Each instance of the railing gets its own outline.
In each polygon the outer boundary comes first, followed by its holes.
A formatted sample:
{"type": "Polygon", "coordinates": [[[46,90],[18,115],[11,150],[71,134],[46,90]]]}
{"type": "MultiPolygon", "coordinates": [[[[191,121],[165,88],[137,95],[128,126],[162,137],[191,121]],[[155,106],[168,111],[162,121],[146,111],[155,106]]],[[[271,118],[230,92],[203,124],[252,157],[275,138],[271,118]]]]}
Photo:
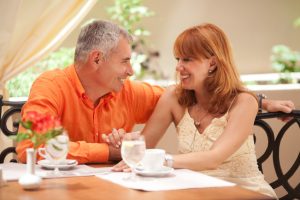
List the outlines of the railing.
{"type": "MultiPolygon", "coordinates": [[[[300,154],[299,150],[300,144],[297,146],[292,148],[297,151],[298,155],[296,159],[290,168],[289,168],[285,174],[282,169],[282,164],[280,160],[280,149],[283,139],[286,135],[287,132],[292,125],[297,124],[299,128],[298,134],[300,134],[300,110],[294,110],[293,112],[286,114],[288,113],[275,112],[277,113],[260,113],[256,116],[255,125],[261,127],[264,131],[267,136],[268,143],[266,148],[262,155],[257,160],[260,170],[263,171],[263,164],[266,160],[272,156],[273,160],[273,164],[277,179],[270,184],[274,189],[278,188],[282,186],[285,190],[286,194],[279,199],[300,199],[300,183],[298,182],[296,186],[293,187],[289,182],[292,176],[296,174],[297,170],[299,169],[300,159],[300,154]],[[275,118],[281,118],[284,117],[291,117],[292,119],[284,124],[283,126],[277,134],[275,134],[272,128],[265,120],[275,118]]],[[[18,126],[18,120],[11,123],[13,128],[11,131],[8,127],[9,118],[14,115],[21,112],[21,109],[25,102],[25,101],[18,102],[4,101],[0,94],[0,119],[1,131],[7,136],[9,136],[17,134],[18,126]]],[[[15,147],[9,147],[0,152],[0,163],[4,162],[6,156],[11,153],[15,153],[15,147]]],[[[12,161],[17,161],[13,159],[12,161]]]]}
{"type": "Polygon", "coordinates": [[[273,113],[261,113],[257,115],[255,122],[255,126],[258,126],[262,128],[267,136],[268,143],[266,149],[262,155],[257,159],[260,170],[263,171],[262,165],[268,158],[272,156],[273,160],[274,171],[275,171],[277,178],[276,180],[270,183],[270,184],[274,189],[278,188],[282,186],[285,190],[286,194],[279,199],[300,199],[300,183],[298,182],[296,186],[292,186],[289,181],[296,173],[299,168],[300,162],[300,155],[299,148],[300,150],[300,145],[290,148],[297,152],[298,156],[294,162],[285,173],[283,172],[282,163],[280,159],[280,147],[282,146],[282,142],[286,135],[289,129],[292,125],[297,124],[299,128],[299,131],[295,132],[300,135],[300,110],[295,110],[290,113],[283,113],[279,112],[273,113]],[[265,120],[275,118],[282,118],[285,117],[291,117],[292,119],[284,124],[279,131],[278,134],[275,134],[272,128],[265,120]]]}
{"type": "MultiPolygon", "coordinates": [[[[1,94],[0,97],[0,127],[3,134],[7,136],[11,136],[16,135],[18,130],[19,120],[14,118],[13,116],[20,114],[22,106],[24,105],[25,101],[18,102],[8,101],[3,100],[3,96],[1,94]],[[10,125],[12,125],[12,129],[9,128],[9,120],[12,120],[10,125]]],[[[16,152],[15,147],[8,147],[1,151],[0,156],[0,163],[3,163],[7,155],[12,154],[16,154],[16,152]]],[[[12,159],[11,162],[18,162],[14,159],[12,159]]]]}

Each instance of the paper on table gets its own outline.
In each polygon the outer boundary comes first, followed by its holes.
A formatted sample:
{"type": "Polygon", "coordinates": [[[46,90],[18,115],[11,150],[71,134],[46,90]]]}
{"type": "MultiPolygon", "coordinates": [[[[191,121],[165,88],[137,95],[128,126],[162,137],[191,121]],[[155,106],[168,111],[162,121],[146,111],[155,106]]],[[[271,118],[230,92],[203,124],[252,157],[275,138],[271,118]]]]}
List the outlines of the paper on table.
{"type": "Polygon", "coordinates": [[[106,174],[99,174],[95,176],[112,182],[123,186],[129,188],[147,191],[175,190],[180,189],[197,188],[218,187],[222,187],[233,186],[236,184],[205,175],[201,173],[185,169],[181,169],[177,170],[174,170],[173,174],[169,176],[165,177],[142,177],[138,176],[138,180],[136,181],[124,180],[124,178],[130,174],[122,172],[117,172],[106,174]]]}
{"type": "MultiPolygon", "coordinates": [[[[85,165],[78,165],[71,169],[65,170],[60,170],[60,174],[56,175],[53,172],[53,170],[48,170],[44,169],[37,165],[35,171],[36,169],[36,174],[43,178],[59,178],[77,176],[91,176],[97,174],[106,174],[111,172],[111,167],[99,168],[95,168],[85,165]]],[[[22,175],[26,173],[26,164],[14,163],[3,163],[5,164],[0,164],[0,168],[2,168],[3,179],[7,181],[14,181],[19,179],[22,175]]]]}

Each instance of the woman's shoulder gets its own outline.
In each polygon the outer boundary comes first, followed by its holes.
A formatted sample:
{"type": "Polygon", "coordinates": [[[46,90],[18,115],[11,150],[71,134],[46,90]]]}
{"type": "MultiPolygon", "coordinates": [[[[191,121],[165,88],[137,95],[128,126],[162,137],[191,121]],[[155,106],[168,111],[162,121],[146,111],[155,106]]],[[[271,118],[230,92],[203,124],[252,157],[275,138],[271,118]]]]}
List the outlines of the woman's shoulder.
{"type": "Polygon", "coordinates": [[[170,100],[174,100],[172,101],[176,100],[177,102],[176,87],[175,85],[170,85],[172,86],[168,86],[165,90],[164,94],[163,95],[164,97],[169,99],[170,100]]]}
{"type": "Polygon", "coordinates": [[[246,92],[241,92],[243,93],[239,93],[237,96],[238,101],[243,101],[241,102],[246,101],[257,102],[257,100],[254,94],[246,92]]]}
{"type": "Polygon", "coordinates": [[[241,92],[243,93],[239,93],[236,98],[233,106],[240,106],[251,107],[253,109],[254,107],[258,107],[258,103],[256,98],[255,95],[247,92],[241,92]]]}
{"type": "Polygon", "coordinates": [[[163,95],[164,97],[165,95],[165,101],[168,107],[169,105],[173,116],[173,117],[175,124],[179,124],[178,123],[183,116],[186,108],[179,104],[178,99],[177,90],[176,85],[172,85],[167,88],[166,89],[163,95]]]}

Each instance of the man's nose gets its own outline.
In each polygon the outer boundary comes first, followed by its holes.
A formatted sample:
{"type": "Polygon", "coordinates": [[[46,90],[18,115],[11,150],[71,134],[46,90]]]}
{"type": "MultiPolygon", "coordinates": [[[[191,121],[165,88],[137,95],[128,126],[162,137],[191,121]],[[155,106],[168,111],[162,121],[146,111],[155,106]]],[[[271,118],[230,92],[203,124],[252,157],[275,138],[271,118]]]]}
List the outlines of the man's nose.
{"type": "Polygon", "coordinates": [[[129,64],[126,69],[126,72],[128,76],[132,76],[134,73],[132,67],[132,66],[133,65],[129,64]]]}

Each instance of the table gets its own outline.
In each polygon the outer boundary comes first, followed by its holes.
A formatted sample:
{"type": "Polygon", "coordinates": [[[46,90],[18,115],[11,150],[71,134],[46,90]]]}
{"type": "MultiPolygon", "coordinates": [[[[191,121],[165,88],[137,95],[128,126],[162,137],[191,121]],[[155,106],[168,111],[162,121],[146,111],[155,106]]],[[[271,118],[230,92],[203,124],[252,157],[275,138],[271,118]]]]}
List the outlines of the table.
{"type": "Polygon", "coordinates": [[[87,177],[77,177],[53,179],[44,179],[41,186],[38,190],[29,191],[23,190],[21,186],[16,182],[8,182],[6,186],[0,188],[0,200],[61,200],[59,199],[69,200],[104,199],[108,199],[112,200],[116,199],[129,200],[155,200],[176,199],[180,200],[193,199],[229,199],[233,200],[254,199],[273,199],[269,197],[252,191],[241,188],[237,186],[232,187],[212,188],[197,189],[175,190],[171,191],[149,192],[139,191],[126,188],[120,186],[93,176],[87,177]]]}
{"type": "MultiPolygon", "coordinates": [[[[237,186],[231,187],[201,188],[197,189],[190,189],[154,192],[148,192],[135,190],[126,188],[94,176],[87,176],[85,177],[73,177],[67,178],[43,179],[41,187],[37,190],[25,190],[15,181],[9,182],[4,186],[0,188],[0,200],[61,200],[59,199],[68,200],[84,200],[103,199],[116,200],[114,199],[123,200],[165,200],[176,199],[180,200],[193,199],[224,199],[237,200],[250,199],[254,200],[273,199],[262,194],[247,190],[237,186]]],[[[90,165],[94,167],[105,167],[112,166],[112,164],[100,164],[96,165],[90,165]]]]}

